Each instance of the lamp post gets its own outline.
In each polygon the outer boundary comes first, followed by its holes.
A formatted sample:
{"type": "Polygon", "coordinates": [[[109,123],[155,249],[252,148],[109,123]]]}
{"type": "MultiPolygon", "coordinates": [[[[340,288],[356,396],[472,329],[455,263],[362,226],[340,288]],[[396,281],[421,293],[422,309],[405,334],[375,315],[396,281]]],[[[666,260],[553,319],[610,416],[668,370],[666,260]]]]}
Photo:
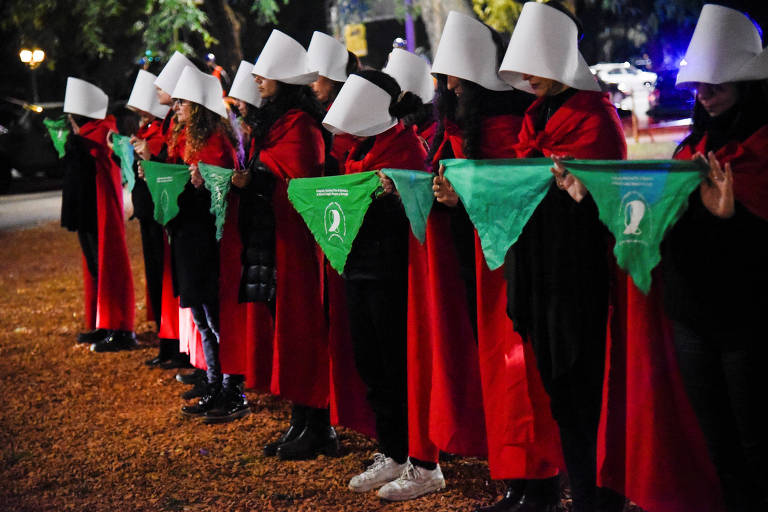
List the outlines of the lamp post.
{"type": "Polygon", "coordinates": [[[19,51],[19,57],[22,63],[26,64],[30,68],[33,96],[33,102],[36,103],[39,101],[37,87],[35,69],[45,60],[45,53],[42,49],[36,49],[32,50],[24,48],[19,51]]]}

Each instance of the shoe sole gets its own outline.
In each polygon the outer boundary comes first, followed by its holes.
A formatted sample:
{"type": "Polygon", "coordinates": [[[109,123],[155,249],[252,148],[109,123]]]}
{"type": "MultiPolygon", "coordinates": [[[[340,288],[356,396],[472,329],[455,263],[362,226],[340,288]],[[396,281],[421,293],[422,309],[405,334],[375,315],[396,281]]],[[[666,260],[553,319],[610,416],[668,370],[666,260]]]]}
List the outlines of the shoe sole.
{"type": "Polygon", "coordinates": [[[113,352],[128,351],[136,349],[139,345],[134,345],[126,347],[110,347],[106,349],[101,349],[96,346],[96,344],[91,344],[90,351],[96,353],[104,353],[113,352]]]}
{"type": "Polygon", "coordinates": [[[203,416],[202,422],[206,424],[217,424],[228,423],[244,417],[250,414],[251,412],[249,408],[247,408],[230,415],[217,417],[213,417],[203,416]]]}
{"type": "Polygon", "coordinates": [[[404,496],[392,497],[385,497],[378,494],[378,497],[384,500],[389,501],[406,501],[418,498],[425,495],[445,488],[446,486],[444,479],[443,480],[437,481],[433,483],[421,492],[417,494],[404,496]]]}
{"type": "Polygon", "coordinates": [[[397,477],[395,477],[390,480],[388,480],[371,484],[365,487],[354,487],[350,484],[348,485],[348,489],[354,492],[362,493],[371,491],[379,488],[388,483],[393,481],[397,479],[397,477]]]}
{"type": "Polygon", "coordinates": [[[312,460],[316,458],[320,455],[323,455],[331,457],[338,457],[339,455],[340,449],[336,448],[332,449],[325,448],[321,448],[314,451],[310,454],[305,456],[299,457],[287,456],[283,454],[283,452],[278,451],[277,455],[280,460],[288,461],[312,460]]]}

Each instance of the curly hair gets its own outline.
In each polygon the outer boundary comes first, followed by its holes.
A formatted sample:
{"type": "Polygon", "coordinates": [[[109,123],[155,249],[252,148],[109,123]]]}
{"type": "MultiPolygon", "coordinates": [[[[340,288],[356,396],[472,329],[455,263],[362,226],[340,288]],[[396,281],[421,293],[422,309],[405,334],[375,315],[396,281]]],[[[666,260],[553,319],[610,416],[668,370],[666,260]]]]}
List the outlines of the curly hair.
{"type": "Polygon", "coordinates": [[[185,123],[175,123],[169,146],[169,155],[175,149],[179,135],[186,127],[186,141],[183,158],[186,162],[192,160],[201,149],[210,136],[217,132],[223,134],[232,144],[239,151],[241,143],[234,131],[228,119],[222,118],[214,112],[196,103],[190,102],[189,120],[185,123]]]}

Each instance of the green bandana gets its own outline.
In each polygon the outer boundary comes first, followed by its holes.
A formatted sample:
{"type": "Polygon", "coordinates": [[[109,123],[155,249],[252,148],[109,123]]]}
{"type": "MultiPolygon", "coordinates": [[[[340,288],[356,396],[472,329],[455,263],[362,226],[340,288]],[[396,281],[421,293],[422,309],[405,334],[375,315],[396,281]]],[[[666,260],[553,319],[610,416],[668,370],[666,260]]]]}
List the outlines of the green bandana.
{"type": "Polygon", "coordinates": [[[334,269],[341,275],[354,240],[361,226],[374,194],[380,186],[380,181],[375,171],[347,175],[313,178],[301,178],[291,180],[288,187],[288,197],[294,207],[302,217],[334,269]]]}
{"type": "Polygon", "coordinates": [[[66,117],[63,117],[55,120],[44,118],[43,122],[47,129],[54,146],[60,158],[64,156],[66,151],[65,146],[70,130],[66,117]]]}
{"type": "Polygon", "coordinates": [[[487,264],[491,270],[499,268],[503,263],[506,252],[516,242],[534,211],[546,194],[553,177],[550,171],[553,164],[551,159],[539,158],[533,159],[472,160],[454,159],[440,161],[446,167],[445,176],[455,189],[478,233],[487,264]]]}
{"type": "Polygon", "coordinates": [[[216,239],[221,240],[223,233],[223,228],[226,218],[227,200],[230,187],[233,170],[206,164],[200,162],[198,166],[206,187],[211,192],[211,203],[210,212],[215,216],[216,232],[216,239]]]}
{"type": "Polygon", "coordinates": [[[707,166],[701,162],[691,161],[659,160],[635,161],[595,161],[572,160],[563,162],[565,167],[584,183],[598,206],[600,219],[609,229],[615,237],[614,253],[619,266],[630,274],[637,287],[646,295],[651,286],[651,272],[661,259],[659,246],[668,230],[681,216],[687,207],[689,195],[700,183],[707,166]]]}
{"type": "Polygon", "coordinates": [[[432,187],[433,174],[421,171],[386,169],[381,169],[385,175],[392,179],[399,194],[407,216],[410,222],[412,231],[415,237],[423,244],[425,240],[427,219],[433,205],[434,199],[432,187]]]}
{"type": "Polygon", "coordinates": [[[123,185],[127,185],[128,189],[132,191],[135,185],[135,178],[133,169],[134,159],[134,149],[130,141],[130,137],[120,135],[116,133],[112,135],[113,151],[121,161],[122,181],[123,185]]]}
{"type": "Polygon", "coordinates": [[[141,162],[146,181],[155,206],[154,217],[159,224],[165,225],[179,213],[178,198],[190,178],[190,173],[187,165],[179,164],[169,164],[145,160],[141,162]]]}

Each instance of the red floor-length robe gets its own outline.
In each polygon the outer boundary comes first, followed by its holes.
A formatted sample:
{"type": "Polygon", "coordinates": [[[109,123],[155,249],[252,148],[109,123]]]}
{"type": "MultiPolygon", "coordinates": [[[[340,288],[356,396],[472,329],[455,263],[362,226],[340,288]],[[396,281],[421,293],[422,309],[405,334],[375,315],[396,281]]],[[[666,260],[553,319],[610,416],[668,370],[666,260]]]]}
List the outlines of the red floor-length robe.
{"type": "Polygon", "coordinates": [[[98,251],[98,279],[93,279],[83,258],[85,301],[86,310],[85,315],[87,327],[114,330],[133,331],[135,315],[134,292],[130,262],[127,249],[123,211],[123,200],[120,169],[112,160],[106,142],[107,133],[111,130],[117,132],[115,118],[111,115],[102,120],[90,120],[81,126],[79,135],[85,139],[89,154],[94,159],[96,187],[98,251]]]}
{"type": "Polygon", "coordinates": [[[312,235],[287,198],[287,181],[293,178],[321,176],[324,157],[324,143],[320,126],[309,114],[293,108],[279,118],[270,129],[259,151],[259,159],[277,178],[273,198],[273,206],[275,217],[275,254],[277,277],[275,324],[270,391],[275,394],[300,404],[315,407],[327,407],[329,403],[329,363],[327,327],[322,304],[320,266],[317,260],[317,249],[312,235]]]}

